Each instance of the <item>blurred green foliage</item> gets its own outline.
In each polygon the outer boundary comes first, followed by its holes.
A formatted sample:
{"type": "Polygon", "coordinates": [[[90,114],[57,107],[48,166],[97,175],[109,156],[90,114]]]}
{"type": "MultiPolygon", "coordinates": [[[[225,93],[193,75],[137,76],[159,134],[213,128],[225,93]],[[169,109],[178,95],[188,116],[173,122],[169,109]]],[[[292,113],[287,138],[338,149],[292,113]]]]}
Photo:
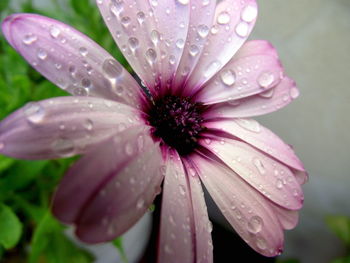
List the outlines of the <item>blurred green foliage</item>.
{"type": "MultiPolygon", "coordinates": [[[[89,253],[77,247],[69,240],[63,232],[65,228],[50,214],[50,203],[51,197],[60,179],[66,170],[76,158],[45,161],[28,161],[16,160],[0,155],[0,262],[58,263],[67,262],[79,263],[92,262],[93,258],[89,253]]],[[[28,65],[26,61],[11,48],[2,35],[0,35],[0,120],[30,101],[40,100],[51,97],[66,96],[67,94],[48,81],[28,65]]],[[[1,21],[6,15],[17,12],[25,12],[42,14],[59,20],[71,25],[89,36],[102,46],[123,64],[126,68],[130,69],[111,37],[94,3],[88,0],[50,0],[46,1],[52,8],[43,8],[39,6],[34,6],[32,0],[13,1],[5,0],[0,0],[0,17],[1,21]]],[[[117,239],[114,243],[121,253],[122,256],[126,261],[121,239],[117,239]]]]}

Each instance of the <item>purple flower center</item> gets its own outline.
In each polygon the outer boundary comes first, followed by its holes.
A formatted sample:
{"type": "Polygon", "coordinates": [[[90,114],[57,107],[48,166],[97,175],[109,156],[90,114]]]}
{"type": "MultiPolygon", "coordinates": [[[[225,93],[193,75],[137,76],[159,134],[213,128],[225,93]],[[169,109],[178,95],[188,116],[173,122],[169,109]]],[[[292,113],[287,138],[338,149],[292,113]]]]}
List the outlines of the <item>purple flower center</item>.
{"type": "Polygon", "coordinates": [[[148,111],[149,116],[148,121],[154,127],[153,134],[156,137],[160,139],[169,146],[177,150],[180,155],[188,155],[197,147],[199,138],[201,133],[205,128],[202,124],[203,120],[202,114],[206,108],[203,104],[196,102],[192,102],[190,98],[171,95],[167,95],[157,99],[152,107],[148,111]]]}

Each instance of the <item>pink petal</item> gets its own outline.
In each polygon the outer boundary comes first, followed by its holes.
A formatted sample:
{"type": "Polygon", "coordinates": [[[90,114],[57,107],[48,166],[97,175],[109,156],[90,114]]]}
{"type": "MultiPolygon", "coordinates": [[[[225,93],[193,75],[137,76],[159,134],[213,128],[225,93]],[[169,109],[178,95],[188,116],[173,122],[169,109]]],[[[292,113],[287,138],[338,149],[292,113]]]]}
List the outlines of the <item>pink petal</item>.
{"type": "Polygon", "coordinates": [[[137,118],[140,114],[137,110],[124,104],[97,98],[87,97],[61,97],[42,101],[29,103],[9,116],[0,123],[0,153],[6,155],[16,158],[27,159],[49,159],[66,157],[86,152],[112,135],[118,132],[118,129],[124,129],[129,125],[141,123],[137,118]],[[133,123],[126,120],[130,119],[133,123]]]}
{"type": "Polygon", "coordinates": [[[220,117],[225,118],[240,118],[256,116],[262,115],[279,110],[287,105],[294,99],[298,97],[299,93],[294,81],[286,76],[277,86],[259,94],[244,98],[220,103],[213,105],[212,109],[208,112],[207,119],[220,117]]]}
{"type": "Polygon", "coordinates": [[[234,59],[237,60],[244,57],[260,55],[267,55],[272,56],[276,58],[278,58],[277,50],[275,49],[271,43],[265,40],[252,40],[244,43],[242,46],[234,56],[234,59]]]}
{"type": "Polygon", "coordinates": [[[295,228],[298,222],[299,218],[299,213],[298,211],[288,210],[278,206],[271,203],[271,205],[274,211],[275,212],[280,223],[283,228],[284,229],[289,230],[295,228]]]}
{"type": "Polygon", "coordinates": [[[159,193],[163,176],[161,167],[163,163],[159,145],[155,144],[145,128],[133,128],[121,133],[102,145],[94,152],[89,153],[73,166],[61,183],[55,197],[53,210],[56,216],[66,223],[76,223],[76,232],[79,238],[85,242],[92,243],[103,242],[111,240],[128,230],[147,210],[152,203],[156,194],[159,193]]]}
{"type": "Polygon", "coordinates": [[[162,84],[165,85],[175,72],[181,56],[186,39],[188,28],[190,4],[185,1],[172,1],[154,0],[150,1],[140,0],[133,1],[126,3],[122,1],[105,0],[103,1],[97,1],[101,13],[112,35],[128,61],[134,70],[150,90],[154,92],[155,86],[162,84]]]}
{"type": "Polygon", "coordinates": [[[287,144],[282,141],[278,136],[268,129],[259,124],[258,122],[252,119],[236,119],[232,120],[220,120],[206,123],[206,127],[211,128],[218,131],[223,131],[229,136],[233,138],[238,138],[243,141],[249,144],[258,149],[266,154],[271,156],[281,162],[297,170],[305,171],[302,163],[296,155],[291,147],[287,144]]]}
{"type": "Polygon", "coordinates": [[[215,12],[214,24],[209,35],[208,40],[196,67],[187,83],[185,93],[187,96],[192,94],[213,76],[230,60],[246,40],[254,26],[257,15],[257,5],[255,0],[239,1],[241,0],[225,0],[218,3],[215,12]]]}
{"type": "Polygon", "coordinates": [[[196,65],[200,57],[203,50],[211,29],[213,22],[215,11],[216,1],[191,0],[191,4],[192,8],[190,14],[190,21],[189,26],[190,30],[188,32],[186,43],[184,47],[184,51],[176,74],[176,81],[174,86],[181,89],[196,65]]]}
{"type": "Polygon", "coordinates": [[[193,156],[192,159],[196,166],[201,179],[213,199],[226,218],[239,235],[256,251],[266,256],[275,256],[281,253],[283,246],[283,233],[277,217],[268,200],[243,181],[240,177],[231,170],[214,161],[198,156],[193,156]]]}
{"type": "Polygon", "coordinates": [[[264,92],[268,92],[268,90],[277,85],[283,77],[283,69],[279,60],[272,56],[264,55],[257,55],[255,56],[250,56],[238,59],[238,60],[233,59],[211,79],[199,93],[197,97],[198,100],[206,104],[212,104],[240,99],[264,92]]]}
{"type": "Polygon", "coordinates": [[[162,203],[161,214],[160,237],[159,241],[158,260],[161,263],[194,262],[195,256],[195,230],[193,229],[194,219],[191,200],[191,194],[186,172],[178,155],[175,152],[167,161],[166,175],[164,181],[162,203]]]}
{"type": "Polygon", "coordinates": [[[171,153],[170,158],[168,156],[166,174],[164,184],[164,190],[161,214],[160,238],[159,242],[160,246],[158,253],[158,262],[198,262],[209,263],[213,262],[211,232],[212,226],[209,220],[203,192],[198,175],[189,163],[185,163],[185,170],[178,153],[171,153]]]}
{"type": "Polygon", "coordinates": [[[224,139],[218,140],[214,139],[209,142],[204,140],[200,143],[208,149],[209,149],[229,167],[240,176],[249,184],[267,198],[279,205],[290,210],[299,210],[302,206],[304,197],[300,186],[291,170],[287,167],[248,145],[244,142],[228,139],[224,139]]]}
{"type": "Polygon", "coordinates": [[[38,71],[55,84],[74,95],[83,96],[96,96],[118,101],[131,105],[135,107],[140,104],[141,89],[137,83],[126,70],[103,49],[97,44],[86,36],[67,25],[53,19],[33,14],[16,14],[6,18],[2,24],[2,29],[5,36],[13,47],[38,71]]]}

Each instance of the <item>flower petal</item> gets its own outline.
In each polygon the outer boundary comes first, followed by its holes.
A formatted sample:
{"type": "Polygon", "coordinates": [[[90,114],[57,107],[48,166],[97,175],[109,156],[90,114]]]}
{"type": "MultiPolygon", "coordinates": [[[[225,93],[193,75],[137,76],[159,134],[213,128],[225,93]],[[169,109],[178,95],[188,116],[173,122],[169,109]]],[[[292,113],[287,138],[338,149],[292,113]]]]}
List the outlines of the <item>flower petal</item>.
{"type": "Polygon", "coordinates": [[[134,125],[140,122],[137,118],[140,114],[137,110],[124,104],[97,98],[87,97],[61,97],[42,101],[29,103],[9,116],[0,123],[0,153],[6,155],[16,158],[27,159],[47,159],[67,157],[87,152],[93,147],[106,139],[112,135],[118,132],[118,129],[124,129],[129,125],[134,125]]]}
{"type": "Polygon", "coordinates": [[[268,90],[277,85],[283,77],[283,68],[278,59],[272,56],[264,55],[257,55],[255,56],[250,56],[241,58],[237,60],[233,59],[210,80],[199,92],[197,96],[198,100],[206,104],[212,104],[240,99],[264,92],[268,92],[268,90]]]}
{"type": "Polygon", "coordinates": [[[225,0],[218,3],[215,12],[214,24],[212,28],[205,47],[195,69],[189,79],[186,85],[185,95],[190,95],[194,93],[206,82],[220,70],[228,62],[247,39],[254,26],[257,15],[257,5],[255,0],[248,0],[244,1],[236,0],[225,0]]]}
{"type": "Polygon", "coordinates": [[[211,233],[212,227],[208,217],[203,191],[197,174],[192,173],[196,171],[187,163],[182,163],[180,158],[177,153],[170,153],[167,160],[166,176],[165,176],[161,215],[160,238],[159,242],[160,246],[158,253],[158,262],[206,262],[210,263],[213,261],[211,233]],[[192,172],[191,176],[187,174],[192,172]]]}
{"type": "Polygon", "coordinates": [[[276,111],[284,107],[290,103],[290,102],[298,97],[299,93],[294,81],[286,76],[277,86],[259,94],[247,97],[242,99],[238,99],[225,102],[219,103],[213,106],[209,112],[207,118],[215,118],[219,117],[226,118],[242,118],[262,115],[276,111]]]}
{"type": "Polygon", "coordinates": [[[185,45],[183,54],[178,68],[177,67],[176,79],[174,87],[178,89],[182,89],[185,82],[190,75],[197,63],[200,57],[203,50],[211,29],[215,12],[216,1],[191,0],[191,5],[189,29],[185,45]]]}
{"type": "Polygon", "coordinates": [[[220,120],[206,123],[206,127],[207,127],[217,131],[223,131],[229,136],[233,138],[238,138],[243,141],[258,149],[266,154],[271,156],[281,162],[296,170],[305,171],[302,163],[296,155],[291,147],[287,144],[282,141],[278,136],[268,129],[261,125],[256,121],[252,119],[232,119],[230,120],[220,120]]]}
{"type": "Polygon", "coordinates": [[[266,256],[275,256],[281,253],[283,246],[283,232],[275,213],[271,207],[270,202],[245,182],[239,176],[229,169],[214,161],[196,155],[192,157],[200,177],[209,193],[225,217],[240,236],[256,251],[266,256]]]}
{"type": "Polygon", "coordinates": [[[64,222],[76,224],[76,232],[79,238],[85,242],[90,243],[104,242],[114,239],[129,229],[147,210],[152,203],[156,194],[159,193],[163,176],[161,172],[162,158],[159,147],[148,134],[148,130],[141,127],[135,127],[119,134],[103,144],[93,152],[86,155],[77,163],[71,169],[61,183],[54,199],[54,214],[64,222]]]}
{"type": "Polygon", "coordinates": [[[262,153],[243,142],[229,139],[223,139],[219,140],[213,139],[210,143],[202,141],[201,144],[210,150],[228,166],[259,192],[266,197],[282,207],[292,210],[297,210],[301,208],[303,203],[304,197],[300,186],[291,170],[287,167],[262,153]]]}
{"type": "Polygon", "coordinates": [[[288,210],[281,207],[273,204],[271,202],[271,206],[276,214],[280,223],[283,228],[284,229],[289,230],[295,228],[296,224],[297,225],[299,218],[299,213],[298,211],[288,210]]]}
{"type": "Polygon", "coordinates": [[[33,14],[16,14],[6,18],[2,24],[2,28],[5,36],[13,47],[38,71],[55,84],[74,95],[83,96],[96,96],[118,101],[135,107],[140,104],[141,90],[138,84],[124,68],[109,54],[97,44],[86,36],[71,27],[53,19],[33,14]]]}
{"type": "Polygon", "coordinates": [[[165,85],[169,79],[173,77],[180,59],[186,39],[188,29],[190,5],[188,1],[172,1],[154,0],[148,1],[142,0],[138,0],[126,3],[122,1],[110,0],[97,1],[101,13],[112,35],[128,61],[134,70],[150,90],[154,92],[156,86],[165,85]]]}
{"type": "Polygon", "coordinates": [[[235,61],[236,60],[244,57],[260,55],[267,55],[272,56],[278,59],[278,55],[277,51],[271,43],[265,40],[252,40],[244,43],[242,46],[234,56],[235,61]]]}

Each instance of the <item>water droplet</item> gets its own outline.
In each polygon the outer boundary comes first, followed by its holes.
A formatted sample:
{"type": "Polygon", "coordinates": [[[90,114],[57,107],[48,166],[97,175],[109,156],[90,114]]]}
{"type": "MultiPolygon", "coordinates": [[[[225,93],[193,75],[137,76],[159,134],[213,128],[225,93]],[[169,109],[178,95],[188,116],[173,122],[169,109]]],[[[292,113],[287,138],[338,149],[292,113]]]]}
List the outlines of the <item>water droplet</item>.
{"type": "Polygon", "coordinates": [[[221,79],[224,84],[228,86],[232,86],[235,82],[236,80],[236,76],[234,72],[232,70],[228,69],[223,71],[222,71],[221,75],[221,79]]]}
{"type": "Polygon", "coordinates": [[[142,209],[143,208],[145,204],[145,200],[142,198],[140,198],[137,202],[137,203],[136,205],[137,209],[142,209]]]}
{"type": "Polygon", "coordinates": [[[243,22],[238,23],[235,29],[237,35],[241,37],[247,37],[249,33],[249,25],[245,22],[241,21],[243,22]]]}
{"type": "Polygon", "coordinates": [[[204,77],[208,78],[209,77],[213,76],[220,68],[221,67],[221,63],[218,61],[213,61],[206,69],[204,73],[204,77]]]}
{"type": "Polygon", "coordinates": [[[258,11],[256,7],[257,6],[249,5],[245,7],[242,12],[241,15],[242,20],[249,23],[255,20],[257,16],[258,12],[258,11]]]}
{"type": "Polygon", "coordinates": [[[259,93],[259,96],[265,98],[272,98],[272,97],[274,94],[275,89],[274,88],[270,88],[272,89],[269,89],[261,93],[259,93]]]}
{"type": "Polygon", "coordinates": [[[257,169],[260,174],[262,175],[266,174],[266,171],[264,166],[261,160],[255,157],[254,159],[253,157],[253,163],[257,169]]]}
{"type": "Polygon", "coordinates": [[[93,128],[93,121],[89,119],[87,119],[84,124],[84,127],[89,131],[91,131],[93,128]]]}
{"type": "Polygon", "coordinates": [[[56,38],[60,35],[61,31],[59,28],[53,25],[50,27],[50,35],[54,38],[56,38]]]}
{"type": "Polygon", "coordinates": [[[102,68],[106,75],[110,78],[117,78],[122,74],[123,70],[122,66],[115,60],[113,59],[106,59],[103,63],[102,68]]]}
{"type": "Polygon", "coordinates": [[[179,190],[181,195],[184,196],[185,196],[186,192],[185,187],[183,185],[179,185],[179,190]]]}
{"type": "Polygon", "coordinates": [[[195,56],[199,53],[199,49],[197,45],[191,45],[189,49],[189,51],[190,55],[194,57],[195,56]]]}
{"type": "Polygon", "coordinates": [[[277,179],[276,182],[276,188],[278,189],[282,189],[283,187],[283,181],[281,179],[277,179]]]}
{"type": "Polygon", "coordinates": [[[132,155],[134,151],[133,146],[129,141],[127,144],[126,142],[125,149],[125,153],[130,156],[132,155]]]}
{"type": "Polygon", "coordinates": [[[88,96],[89,94],[89,89],[81,87],[75,87],[73,90],[73,95],[78,96],[88,96]]]}
{"type": "Polygon", "coordinates": [[[264,72],[260,74],[257,81],[258,81],[258,83],[262,88],[266,88],[270,87],[270,85],[274,82],[275,78],[273,74],[270,72],[264,72]]]}
{"type": "Polygon", "coordinates": [[[213,225],[212,225],[211,221],[208,221],[207,226],[207,230],[210,234],[211,233],[213,229],[213,225]]]}
{"type": "Polygon", "coordinates": [[[259,123],[256,121],[252,119],[242,119],[238,118],[234,120],[238,125],[247,130],[250,131],[258,133],[261,131],[261,127],[259,123]]]}
{"type": "Polygon", "coordinates": [[[187,5],[188,4],[190,0],[177,0],[180,4],[185,5],[187,5]]]}
{"type": "Polygon", "coordinates": [[[81,81],[81,83],[84,88],[88,88],[91,87],[92,83],[90,82],[92,81],[86,78],[83,78],[81,81]]]}
{"type": "Polygon", "coordinates": [[[129,25],[131,21],[130,17],[126,16],[121,18],[121,23],[124,27],[128,27],[128,25],[129,25]]]}
{"type": "Polygon", "coordinates": [[[197,29],[197,31],[200,37],[204,38],[208,35],[209,31],[209,30],[208,26],[207,26],[203,24],[201,25],[199,25],[197,29]]]}
{"type": "Polygon", "coordinates": [[[146,55],[145,53],[147,61],[152,65],[156,60],[157,59],[157,55],[155,50],[151,48],[150,48],[146,51],[146,55]]]}
{"type": "Polygon", "coordinates": [[[219,29],[220,28],[216,25],[213,25],[211,29],[211,33],[214,35],[218,33],[219,29]]]}
{"type": "Polygon", "coordinates": [[[132,51],[134,51],[139,47],[139,43],[138,39],[134,37],[130,37],[128,41],[129,46],[132,51]]]}
{"type": "Polygon", "coordinates": [[[158,6],[158,0],[151,0],[149,1],[151,5],[155,7],[158,6]]]}
{"type": "Polygon", "coordinates": [[[259,249],[264,250],[267,248],[267,243],[265,239],[261,237],[260,237],[256,239],[256,244],[259,249]]]}
{"type": "Polygon", "coordinates": [[[182,49],[184,47],[185,43],[186,42],[182,39],[178,39],[176,42],[176,47],[180,49],[182,49]]]}
{"type": "Polygon", "coordinates": [[[165,253],[170,254],[174,253],[173,252],[173,251],[170,247],[170,246],[166,244],[164,247],[164,249],[165,253]]]}
{"type": "Polygon", "coordinates": [[[122,12],[124,8],[123,6],[124,2],[120,0],[113,0],[111,4],[110,5],[110,10],[113,15],[117,17],[118,17],[121,12],[122,12]]]}
{"type": "Polygon", "coordinates": [[[53,142],[52,145],[52,150],[61,157],[68,157],[73,155],[75,149],[73,141],[67,138],[59,138],[53,142]]]}
{"type": "Polygon", "coordinates": [[[37,55],[38,58],[42,60],[45,60],[47,57],[47,52],[44,50],[43,49],[39,49],[37,55]]]}
{"type": "Polygon", "coordinates": [[[24,113],[27,118],[28,122],[35,124],[37,124],[41,123],[44,119],[45,115],[45,111],[42,106],[38,103],[34,102],[31,102],[27,104],[24,109],[24,113]]]}
{"type": "Polygon", "coordinates": [[[37,40],[37,36],[31,33],[27,34],[24,36],[23,43],[27,45],[31,45],[32,44],[37,40]]]}
{"type": "Polygon", "coordinates": [[[82,56],[86,56],[88,53],[88,52],[87,48],[83,47],[81,47],[79,48],[79,52],[82,56]]]}
{"type": "Polygon", "coordinates": [[[209,5],[210,4],[210,0],[202,0],[202,5],[205,6],[209,5]]]}
{"type": "Polygon", "coordinates": [[[300,94],[299,90],[295,87],[292,87],[290,90],[290,95],[292,99],[296,99],[300,94]]]}
{"type": "Polygon", "coordinates": [[[151,33],[151,39],[154,44],[157,45],[157,43],[158,43],[160,39],[160,35],[158,31],[156,30],[152,30],[151,33]]]}
{"type": "Polygon", "coordinates": [[[228,12],[224,11],[220,13],[217,18],[217,23],[220,24],[226,24],[230,22],[230,14],[228,12]]]}
{"type": "Polygon", "coordinates": [[[140,24],[142,24],[145,20],[145,14],[141,11],[137,13],[137,19],[140,24]]]}
{"type": "Polygon", "coordinates": [[[247,226],[250,233],[255,234],[261,231],[263,226],[263,219],[258,216],[253,216],[248,222],[247,226]]]}

